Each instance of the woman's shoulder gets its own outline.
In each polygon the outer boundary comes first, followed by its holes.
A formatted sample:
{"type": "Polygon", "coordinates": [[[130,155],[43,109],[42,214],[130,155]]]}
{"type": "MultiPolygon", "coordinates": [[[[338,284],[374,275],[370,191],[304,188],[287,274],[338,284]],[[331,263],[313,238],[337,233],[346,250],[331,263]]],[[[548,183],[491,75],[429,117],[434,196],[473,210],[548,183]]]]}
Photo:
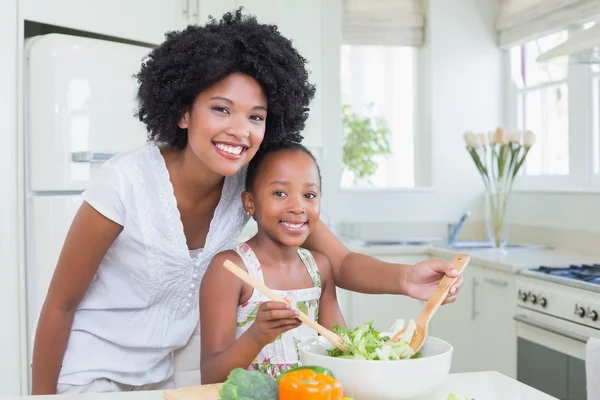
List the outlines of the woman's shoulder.
{"type": "Polygon", "coordinates": [[[150,142],[135,148],[120,152],[112,157],[104,163],[103,168],[110,168],[116,170],[124,170],[128,168],[133,164],[148,163],[153,159],[153,152],[159,152],[158,147],[153,143],[150,142]]]}

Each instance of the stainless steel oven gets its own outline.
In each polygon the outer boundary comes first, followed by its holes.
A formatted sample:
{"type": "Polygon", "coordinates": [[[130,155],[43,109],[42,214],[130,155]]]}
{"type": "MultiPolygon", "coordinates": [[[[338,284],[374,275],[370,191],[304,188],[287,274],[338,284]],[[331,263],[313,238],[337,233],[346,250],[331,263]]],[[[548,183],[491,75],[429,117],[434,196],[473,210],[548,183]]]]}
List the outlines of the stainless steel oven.
{"type": "MultiPolygon", "coordinates": [[[[517,379],[522,382],[560,399],[569,400],[587,400],[586,389],[585,352],[587,340],[591,337],[600,337],[600,279],[597,285],[593,279],[579,280],[569,274],[591,266],[574,266],[564,269],[538,269],[525,271],[516,277],[519,300],[515,317],[518,341],[517,354],[517,379]]],[[[597,269],[600,278],[600,265],[597,269]]],[[[583,276],[590,277],[587,271],[583,276]]]]}

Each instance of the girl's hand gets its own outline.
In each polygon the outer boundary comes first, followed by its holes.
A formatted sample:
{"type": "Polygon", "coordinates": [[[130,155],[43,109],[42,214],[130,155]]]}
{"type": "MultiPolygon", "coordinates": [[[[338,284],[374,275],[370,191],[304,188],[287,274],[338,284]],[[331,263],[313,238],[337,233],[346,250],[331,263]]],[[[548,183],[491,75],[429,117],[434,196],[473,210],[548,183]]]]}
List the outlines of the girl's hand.
{"type": "MultiPolygon", "coordinates": [[[[441,280],[446,275],[452,277],[456,277],[459,273],[453,267],[451,263],[437,259],[430,259],[415,264],[411,266],[406,278],[406,282],[405,293],[409,296],[421,300],[429,300],[433,292],[441,280]]],[[[450,290],[447,297],[442,304],[453,303],[464,281],[461,275],[450,290]]]]}
{"type": "Polygon", "coordinates": [[[257,342],[264,346],[274,341],[282,333],[300,326],[302,323],[297,317],[299,312],[292,308],[287,298],[288,303],[272,301],[265,302],[260,305],[255,321],[249,329],[257,342]]]}

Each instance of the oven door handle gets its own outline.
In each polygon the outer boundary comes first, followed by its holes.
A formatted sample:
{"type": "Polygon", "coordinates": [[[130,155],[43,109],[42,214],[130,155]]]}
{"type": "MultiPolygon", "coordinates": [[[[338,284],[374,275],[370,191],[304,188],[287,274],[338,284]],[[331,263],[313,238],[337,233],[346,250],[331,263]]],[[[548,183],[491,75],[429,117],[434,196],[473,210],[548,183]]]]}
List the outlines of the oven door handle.
{"type": "Polygon", "coordinates": [[[589,338],[585,336],[574,333],[571,333],[544,323],[532,320],[524,315],[516,315],[512,317],[515,321],[529,325],[552,333],[574,340],[583,343],[587,343],[589,338]]]}

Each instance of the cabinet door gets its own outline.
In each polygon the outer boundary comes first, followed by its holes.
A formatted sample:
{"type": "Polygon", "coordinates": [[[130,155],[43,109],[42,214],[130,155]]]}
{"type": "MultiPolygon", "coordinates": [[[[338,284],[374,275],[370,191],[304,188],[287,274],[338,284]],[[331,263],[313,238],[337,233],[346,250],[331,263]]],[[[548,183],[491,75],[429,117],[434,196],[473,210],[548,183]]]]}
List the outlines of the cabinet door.
{"type": "Polygon", "coordinates": [[[237,0],[222,0],[218,1],[206,0],[176,0],[173,5],[173,11],[174,29],[179,30],[183,29],[189,25],[196,24],[202,25],[206,24],[211,16],[218,21],[226,12],[235,11],[237,7],[237,0]]]}
{"type": "Polygon", "coordinates": [[[165,32],[173,28],[172,14],[181,6],[180,1],[164,0],[90,0],[86,1],[70,0],[22,0],[20,4],[23,18],[27,20],[95,33],[123,38],[157,45],[163,41],[165,32]]]}
{"type": "MultiPolygon", "coordinates": [[[[237,0],[237,6],[244,6],[244,12],[255,15],[260,23],[276,24],[282,34],[291,40],[298,50],[300,54],[308,60],[307,68],[309,72],[309,81],[317,87],[315,96],[309,107],[310,111],[308,120],[302,133],[304,137],[303,144],[309,147],[321,147],[322,143],[322,93],[324,89],[322,77],[323,73],[322,69],[324,32],[323,10],[324,5],[322,0],[283,1],[279,0],[237,0]]],[[[337,112],[338,108],[334,109],[328,112],[337,112]]]]}
{"type": "MultiPolygon", "coordinates": [[[[410,319],[414,319],[420,312],[425,303],[405,296],[393,295],[356,293],[338,289],[338,295],[340,298],[340,304],[348,327],[353,328],[366,322],[373,321],[375,328],[381,331],[388,332],[397,319],[404,319],[406,323],[410,319]]],[[[384,261],[403,264],[413,264],[423,260],[426,256],[399,256],[384,256],[376,257],[384,261]]]]}
{"type": "Polygon", "coordinates": [[[451,373],[472,372],[481,356],[474,351],[474,344],[478,339],[475,332],[476,322],[479,317],[476,307],[476,297],[481,289],[480,284],[483,273],[482,267],[470,264],[464,271],[463,276],[464,282],[456,301],[450,304],[444,305],[439,308],[432,320],[432,328],[430,334],[448,342],[453,346],[453,356],[451,373]]]}
{"type": "Polygon", "coordinates": [[[497,371],[516,379],[517,359],[517,346],[516,323],[513,319],[516,308],[516,278],[514,274],[510,274],[487,268],[484,268],[477,290],[475,299],[476,325],[475,333],[477,336],[473,339],[479,358],[473,370],[480,371],[497,371]]]}

